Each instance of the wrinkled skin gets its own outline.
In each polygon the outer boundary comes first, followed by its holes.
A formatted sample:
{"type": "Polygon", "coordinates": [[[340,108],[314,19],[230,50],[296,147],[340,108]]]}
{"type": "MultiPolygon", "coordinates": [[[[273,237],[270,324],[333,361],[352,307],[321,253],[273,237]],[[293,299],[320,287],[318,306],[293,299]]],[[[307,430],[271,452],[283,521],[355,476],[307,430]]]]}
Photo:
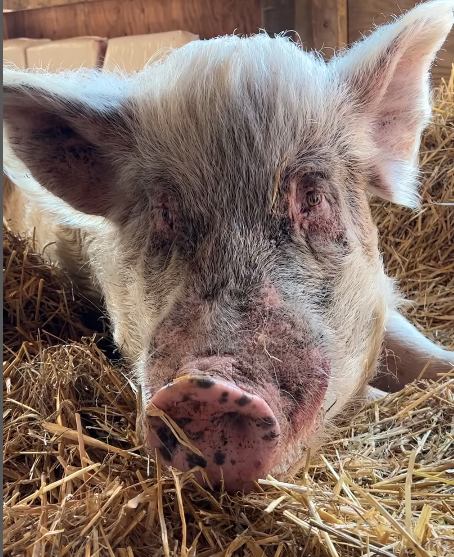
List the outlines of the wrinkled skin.
{"type": "MultiPolygon", "coordinates": [[[[433,373],[446,368],[451,355],[427,342],[419,351],[418,333],[395,313],[399,301],[392,282],[385,274],[368,203],[369,192],[411,207],[417,203],[416,161],[419,138],[430,114],[426,78],[429,65],[452,26],[452,2],[440,1],[416,9],[327,65],[284,38],[272,39],[263,34],[249,39],[230,37],[189,44],[138,75],[127,78],[98,73],[53,75],[5,71],[4,135],[6,143],[5,167],[14,184],[5,203],[14,228],[22,231],[36,223],[37,212],[49,222],[42,240],[56,240],[50,255],[73,274],[74,281],[103,296],[118,345],[134,369],[144,397],[143,435],[146,445],[160,449],[164,461],[182,470],[200,466],[215,486],[224,481],[228,490],[249,489],[260,475],[285,473],[307,448],[319,444],[324,426],[356,399],[367,396],[367,385],[376,373],[386,326],[395,353],[413,346],[418,362],[439,349],[433,373]],[[168,427],[152,412],[157,408],[165,412],[199,450],[194,452],[175,438],[168,427]]],[[[408,357],[403,372],[406,382],[415,378],[408,357]]]]}

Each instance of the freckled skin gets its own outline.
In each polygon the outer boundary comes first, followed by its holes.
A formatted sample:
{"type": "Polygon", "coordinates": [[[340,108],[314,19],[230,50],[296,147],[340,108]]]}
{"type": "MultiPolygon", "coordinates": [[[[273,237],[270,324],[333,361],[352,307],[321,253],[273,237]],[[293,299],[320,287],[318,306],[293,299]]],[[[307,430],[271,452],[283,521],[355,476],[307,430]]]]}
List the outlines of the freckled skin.
{"type": "Polygon", "coordinates": [[[170,415],[202,453],[203,457],[194,453],[188,452],[188,448],[178,443],[167,427],[163,428],[160,418],[148,417],[148,445],[159,449],[164,461],[182,470],[188,470],[196,465],[203,467],[214,484],[218,484],[223,476],[226,489],[230,491],[241,490],[243,483],[251,483],[251,479],[256,473],[263,474],[276,458],[275,450],[279,442],[280,429],[269,407],[263,399],[255,395],[243,392],[234,384],[217,378],[196,376],[179,380],[159,391],[153,398],[153,403],[170,415]],[[211,379],[210,389],[206,388],[207,381],[201,379],[211,379]],[[189,395],[190,400],[184,403],[184,394],[189,395]],[[193,399],[197,399],[198,405],[191,404],[193,399]],[[238,405],[238,400],[247,401],[238,405]],[[222,397],[225,392],[230,396],[222,397]]]}
{"type": "Polygon", "coordinates": [[[187,463],[190,469],[196,466],[199,466],[203,468],[206,468],[207,464],[206,460],[198,455],[191,453],[188,452],[186,456],[187,462],[187,463]]]}
{"type": "Polygon", "coordinates": [[[217,452],[214,456],[214,461],[216,465],[222,466],[225,462],[226,456],[225,454],[221,452],[217,452]]]}
{"type": "Polygon", "coordinates": [[[207,389],[211,388],[215,383],[215,382],[213,379],[209,378],[200,378],[196,379],[197,386],[200,388],[207,389]]]}
{"type": "Polygon", "coordinates": [[[229,395],[230,394],[226,391],[223,391],[219,399],[219,403],[221,404],[225,404],[227,402],[229,395]]]}
{"type": "Polygon", "coordinates": [[[251,399],[246,395],[242,395],[239,399],[235,400],[235,403],[239,406],[245,406],[251,403],[251,399]]]}

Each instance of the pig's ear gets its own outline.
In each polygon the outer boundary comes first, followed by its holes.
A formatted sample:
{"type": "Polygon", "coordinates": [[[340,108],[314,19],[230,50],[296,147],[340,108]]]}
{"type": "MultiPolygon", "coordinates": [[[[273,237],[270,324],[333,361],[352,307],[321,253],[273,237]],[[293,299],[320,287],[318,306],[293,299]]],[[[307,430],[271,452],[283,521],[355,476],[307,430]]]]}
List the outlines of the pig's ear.
{"type": "Polygon", "coordinates": [[[364,115],[373,134],[376,150],[373,155],[371,189],[378,196],[409,207],[416,207],[418,203],[418,153],[422,131],[427,124],[431,115],[430,100],[429,71],[437,53],[444,42],[454,22],[454,0],[436,0],[421,4],[391,24],[379,28],[368,37],[357,43],[346,53],[332,60],[330,65],[348,85],[349,94],[356,100],[358,108],[364,115]]]}
{"type": "Polygon", "coordinates": [[[73,73],[53,75],[44,73],[30,73],[4,69],[3,107],[4,169],[14,183],[45,208],[52,211],[69,224],[79,221],[83,216],[117,218],[125,200],[118,188],[114,161],[123,150],[127,150],[128,130],[125,112],[125,84],[120,80],[116,83],[113,77],[103,76],[98,72],[83,74],[73,73]]]}

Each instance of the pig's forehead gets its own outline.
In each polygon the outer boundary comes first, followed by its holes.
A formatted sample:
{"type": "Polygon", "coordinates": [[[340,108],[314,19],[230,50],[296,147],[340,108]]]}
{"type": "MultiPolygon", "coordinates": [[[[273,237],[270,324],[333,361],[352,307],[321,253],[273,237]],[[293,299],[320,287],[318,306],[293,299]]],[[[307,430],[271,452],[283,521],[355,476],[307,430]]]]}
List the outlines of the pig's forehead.
{"type": "Polygon", "coordinates": [[[147,111],[154,117],[156,112],[169,124],[176,124],[178,117],[184,115],[189,119],[200,120],[206,126],[208,120],[214,123],[226,123],[221,119],[227,114],[234,119],[240,114],[252,110],[254,115],[270,122],[284,122],[284,117],[303,122],[316,116],[322,125],[332,114],[332,108],[349,104],[346,92],[334,73],[321,57],[313,53],[307,53],[292,42],[281,37],[273,39],[264,34],[248,38],[241,38],[232,36],[190,43],[172,53],[161,63],[151,66],[132,80],[132,94],[138,111],[147,119],[147,111]]]}
{"type": "Polygon", "coordinates": [[[151,67],[133,80],[131,94],[135,112],[136,140],[140,148],[140,165],[152,179],[154,174],[167,180],[185,184],[189,189],[208,183],[224,185],[226,181],[236,180],[236,187],[267,187],[284,159],[295,165],[313,166],[315,170],[333,170],[333,165],[360,159],[364,142],[360,140],[361,129],[351,100],[345,88],[320,57],[304,52],[289,40],[259,35],[248,39],[233,37],[193,42],[174,52],[162,63],[151,67]]]}

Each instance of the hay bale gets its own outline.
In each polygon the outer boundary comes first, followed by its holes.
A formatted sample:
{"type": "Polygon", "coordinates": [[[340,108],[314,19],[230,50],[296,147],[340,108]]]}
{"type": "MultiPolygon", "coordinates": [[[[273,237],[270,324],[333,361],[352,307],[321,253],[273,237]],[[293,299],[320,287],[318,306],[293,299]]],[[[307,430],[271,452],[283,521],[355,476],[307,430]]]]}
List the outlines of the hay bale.
{"type": "MultiPolygon", "coordinates": [[[[120,366],[109,362],[84,323],[84,302],[74,297],[68,279],[33,252],[31,245],[4,230],[4,307],[5,327],[4,374],[4,553],[13,556],[173,556],[202,557],[319,555],[324,556],[394,555],[445,556],[454,554],[454,434],[454,370],[436,382],[421,381],[364,408],[347,426],[339,426],[332,441],[287,484],[268,478],[259,484],[257,493],[242,497],[216,496],[203,489],[190,473],[162,472],[160,460],[151,458],[142,450],[136,431],[137,396],[120,366]]],[[[411,320],[443,344],[453,347],[454,277],[453,206],[439,204],[454,202],[454,71],[450,83],[442,85],[436,99],[434,122],[425,135],[422,147],[424,181],[422,210],[418,213],[374,202],[373,212],[380,224],[381,242],[389,273],[400,278],[403,291],[414,303],[409,312],[411,320]]]]}

